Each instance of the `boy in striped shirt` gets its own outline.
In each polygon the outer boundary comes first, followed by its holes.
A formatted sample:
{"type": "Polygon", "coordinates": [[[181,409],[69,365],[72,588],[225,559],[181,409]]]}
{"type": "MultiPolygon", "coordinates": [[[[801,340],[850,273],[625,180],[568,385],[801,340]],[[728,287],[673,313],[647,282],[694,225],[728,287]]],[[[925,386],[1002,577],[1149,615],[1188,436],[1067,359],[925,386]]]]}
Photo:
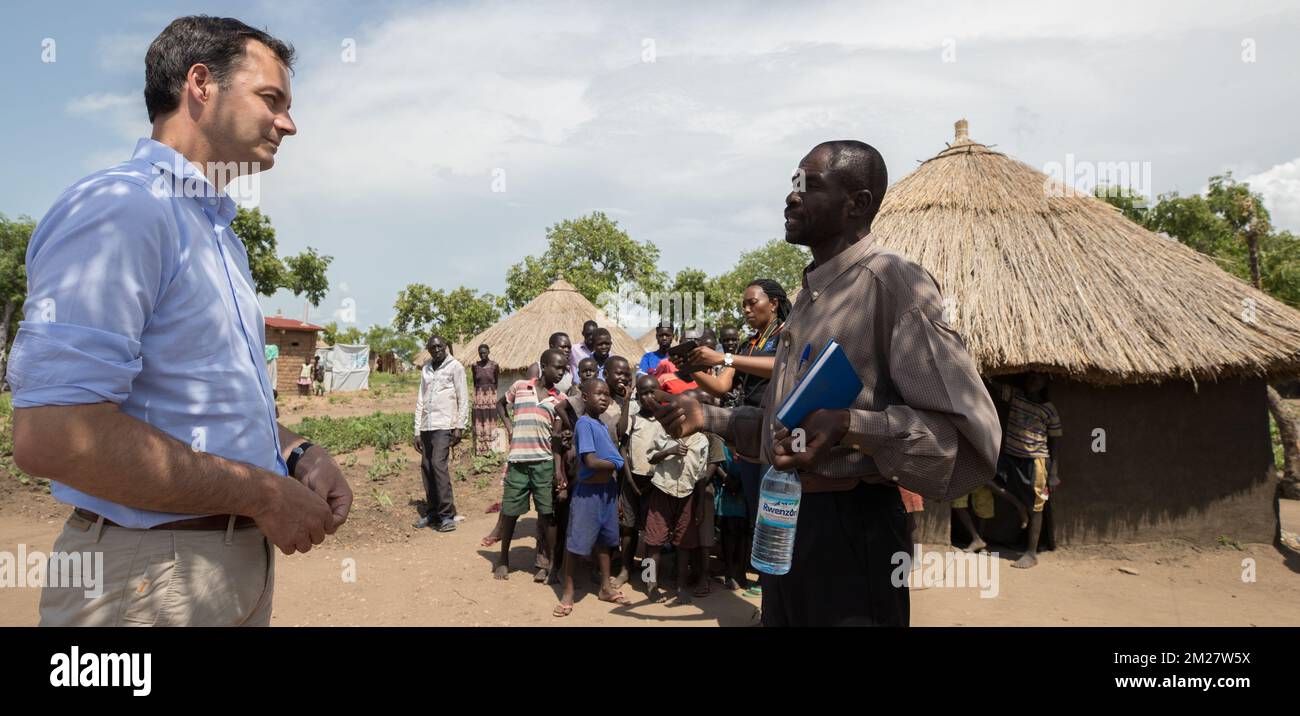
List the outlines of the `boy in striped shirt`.
{"type": "Polygon", "coordinates": [[[567,398],[556,387],[567,366],[567,358],[560,349],[547,349],[540,357],[541,374],[538,378],[516,381],[498,403],[498,412],[505,424],[509,445],[504,491],[501,509],[501,554],[493,571],[495,578],[508,579],[508,557],[513,533],[518,517],[528,512],[530,495],[538,513],[538,528],[535,582],[546,582],[551,568],[551,545],[555,544],[556,530],[553,519],[553,482],[557,473],[552,445],[553,432],[560,420],[560,407],[567,398]]]}

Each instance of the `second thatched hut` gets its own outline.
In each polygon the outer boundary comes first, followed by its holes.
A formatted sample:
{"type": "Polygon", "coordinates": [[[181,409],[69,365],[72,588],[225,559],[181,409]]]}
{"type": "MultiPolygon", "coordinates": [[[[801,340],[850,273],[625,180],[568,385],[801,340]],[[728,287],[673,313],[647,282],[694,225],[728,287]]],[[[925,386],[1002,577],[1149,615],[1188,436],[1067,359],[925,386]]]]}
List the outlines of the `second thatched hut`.
{"type": "MultiPolygon", "coordinates": [[[[1142,542],[1175,537],[1209,544],[1222,537],[1243,542],[1271,542],[1276,532],[1274,473],[1265,393],[1268,379],[1293,375],[1300,369],[1300,314],[1217,267],[1209,258],[1180,243],[1137,226],[1109,204],[1056,182],[1040,171],[971,140],[962,119],[953,143],[889,189],[872,230],[876,240],[926,267],[941,284],[952,326],[962,335],[984,376],[1010,376],[1036,371],[1050,376],[1049,396],[1060,412],[1065,432],[1059,452],[1061,484],[1051,499],[1057,540],[1067,542],[1142,542]]],[[[947,538],[947,506],[927,506],[927,537],[947,538]]],[[[993,526],[1007,536],[1017,525],[1007,518],[993,526]]]]}

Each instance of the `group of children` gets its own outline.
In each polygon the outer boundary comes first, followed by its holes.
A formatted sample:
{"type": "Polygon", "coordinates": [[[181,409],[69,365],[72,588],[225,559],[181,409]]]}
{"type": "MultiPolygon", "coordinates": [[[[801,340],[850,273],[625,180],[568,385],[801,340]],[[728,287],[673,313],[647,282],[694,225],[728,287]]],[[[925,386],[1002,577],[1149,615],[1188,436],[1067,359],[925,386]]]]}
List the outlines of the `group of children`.
{"type": "Polygon", "coordinates": [[[735,590],[744,580],[745,507],[729,451],[719,436],[701,432],[679,440],[669,436],[652,414],[657,392],[686,392],[702,402],[716,404],[715,398],[686,380],[668,361],[649,374],[636,375],[626,358],[614,355],[583,359],[577,363],[578,379],[565,391],[558,390],[569,357],[563,347],[568,342],[552,336],[551,347],[541,355],[536,376],[513,383],[498,406],[510,439],[499,525],[482,543],[487,546],[500,539],[500,555],[492,568],[497,579],[508,579],[510,546],[517,518],[529,511],[530,501],[538,515],[538,545],[533,578],[538,583],[563,583],[562,595],[552,614],[560,618],[572,613],[575,592],[574,573],[580,560],[591,559],[598,572],[598,599],[625,606],[632,602],[621,590],[639,573],[650,601],[664,601],[660,565],[666,552],[675,555],[674,604],[686,604],[710,593],[709,554],[715,544],[715,532],[721,528],[725,586],[735,590]]]}

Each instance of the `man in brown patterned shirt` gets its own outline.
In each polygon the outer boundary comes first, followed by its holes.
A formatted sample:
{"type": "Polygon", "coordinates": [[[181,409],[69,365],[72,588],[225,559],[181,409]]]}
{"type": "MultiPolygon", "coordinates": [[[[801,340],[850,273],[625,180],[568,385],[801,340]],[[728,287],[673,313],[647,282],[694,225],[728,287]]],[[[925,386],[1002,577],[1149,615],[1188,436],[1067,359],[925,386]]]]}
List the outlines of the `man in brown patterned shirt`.
{"type": "Polygon", "coordinates": [[[785,326],[763,407],[716,408],[679,396],[660,396],[659,419],[674,437],[702,430],[721,434],[739,453],[799,474],[803,489],[791,571],[783,576],[762,575],[764,626],[866,624],[905,625],[910,621],[907,587],[890,579],[901,556],[912,553],[898,484],[935,501],[951,500],[990,480],[994,473],[1001,435],[997,412],[959,335],[944,323],[940,288],[925,268],[876,244],[869,229],[888,185],[884,160],[874,148],[854,140],[820,143],[801,162],[786,200],[786,241],[810,247],[814,261],[804,271],[803,292],[785,326]],[[799,360],[806,350],[814,357],[833,339],[840,343],[864,385],[850,409],[813,411],[793,436],[772,415],[812,361],[799,360]]]}

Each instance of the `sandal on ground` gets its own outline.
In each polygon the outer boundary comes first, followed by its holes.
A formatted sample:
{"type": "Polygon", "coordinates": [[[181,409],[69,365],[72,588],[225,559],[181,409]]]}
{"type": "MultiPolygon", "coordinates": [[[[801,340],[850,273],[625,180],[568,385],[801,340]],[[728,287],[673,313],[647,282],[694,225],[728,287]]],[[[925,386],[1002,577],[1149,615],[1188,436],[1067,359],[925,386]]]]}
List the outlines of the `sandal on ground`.
{"type": "Polygon", "coordinates": [[[621,605],[630,605],[632,602],[620,591],[616,590],[609,594],[597,597],[600,601],[613,603],[621,605]]]}
{"type": "Polygon", "coordinates": [[[558,617],[565,617],[570,615],[573,610],[573,606],[571,605],[558,604],[554,609],[551,616],[558,617]]]}

